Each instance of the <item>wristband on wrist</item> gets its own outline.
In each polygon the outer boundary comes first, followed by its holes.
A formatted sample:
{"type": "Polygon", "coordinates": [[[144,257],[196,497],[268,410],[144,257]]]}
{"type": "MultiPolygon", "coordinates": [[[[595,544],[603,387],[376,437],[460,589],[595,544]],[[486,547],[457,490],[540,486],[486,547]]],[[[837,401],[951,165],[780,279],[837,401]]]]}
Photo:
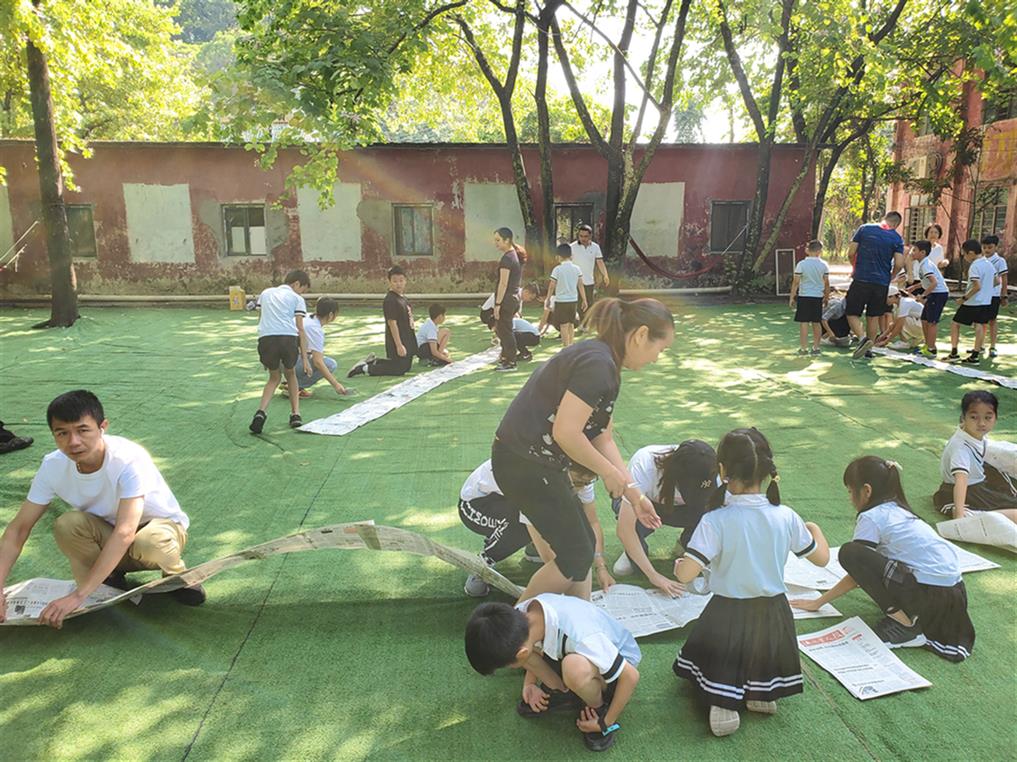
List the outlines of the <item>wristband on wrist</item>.
{"type": "Polygon", "coordinates": [[[598,721],[602,735],[606,736],[620,729],[620,724],[616,722],[608,726],[605,721],[604,716],[598,713],[598,721]]]}

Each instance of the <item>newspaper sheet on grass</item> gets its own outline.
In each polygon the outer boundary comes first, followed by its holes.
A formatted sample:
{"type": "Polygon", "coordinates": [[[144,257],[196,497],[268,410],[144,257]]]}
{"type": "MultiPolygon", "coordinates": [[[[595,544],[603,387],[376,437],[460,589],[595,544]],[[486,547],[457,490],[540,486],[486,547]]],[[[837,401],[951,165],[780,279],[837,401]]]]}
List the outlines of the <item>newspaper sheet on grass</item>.
{"type": "MultiPolygon", "coordinates": [[[[785,566],[784,579],[786,585],[795,585],[820,590],[828,590],[835,586],[847,573],[839,563],[839,546],[830,548],[830,560],[826,567],[817,567],[805,559],[790,554],[785,566]]],[[[999,564],[984,558],[952,543],[957,553],[961,572],[968,573],[1000,568],[999,564]]]]}
{"type": "Polygon", "coordinates": [[[963,518],[941,522],[936,525],[938,533],[946,539],[996,546],[1017,554],[1017,525],[1001,514],[991,511],[972,511],[963,518]]]}
{"type": "MultiPolygon", "coordinates": [[[[423,556],[432,556],[481,578],[494,587],[517,599],[523,590],[483,562],[476,554],[443,545],[414,532],[393,527],[375,525],[370,521],[332,525],[304,531],[245,549],[233,554],[201,564],[181,573],[155,580],[126,592],[103,588],[91,597],[85,606],[71,614],[69,618],[99,610],[142,595],[163,593],[200,583],[221,572],[251,560],[261,560],[280,554],[327,549],[364,549],[410,553],[423,556]]],[[[48,579],[33,579],[4,589],[8,597],[7,618],[6,625],[35,625],[39,614],[48,602],[68,594],[75,583],[48,579]]]]}
{"type": "MultiPolygon", "coordinates": [[[[637,638],[683,627],[699,617],[712,596],[689,593],[673,598],[659,590],[623,584],[616,584],[607,591],[595,591],[590,600],[626,627],[637,638]]],[[[815,613],[792,609],[795,619],[838,617],[842,614],[828,603],[815,613]]],[[[789,587],[789,597],[814,598],[820,595],[818,591],[789,587]]]]}
{"type": "Polygon", "coordinates": [[[1010,389],[1017,389],[1017,379],[976,369],[969,366],[946,362],[939,360],[926,358],[920,355],[915,355],[884,348],[873,348],[873,352],[893,359],[902,360],[967,377],[988,381],[1010,389]]]}
{"type": "Polygon", "coordinates": [[[334,415],[312,421],[300,427],[298,431],[334,436],[342,436],[410,402],[442,384],[493,364],[500,354],[500,348],[493,347],[489,349],[454,362],[449,365],[416,375],[382,392],[353,405],[334,415]]]}
{"type": "Polygon", "coordinates": [[[931,683],[903,663],[859,617],[852,617],[830,628],[798,637],[799,650],[837,679],[857,699],[864,700],[920,688],[931,687],[931,683]]]}

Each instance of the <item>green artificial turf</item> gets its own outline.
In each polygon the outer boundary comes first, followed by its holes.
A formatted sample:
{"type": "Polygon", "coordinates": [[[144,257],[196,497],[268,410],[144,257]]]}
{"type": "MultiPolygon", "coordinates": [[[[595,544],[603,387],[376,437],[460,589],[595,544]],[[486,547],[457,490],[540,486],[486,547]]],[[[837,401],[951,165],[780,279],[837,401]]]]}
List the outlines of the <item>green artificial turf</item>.
{"type": "MultiPolygon", "coordinates": [[[[463,573],[434,559],[364,551],[319,551],[249,563],[211,579],[207,605],[192,610],[160,596],[72,620],[60,632],[42,628],[0,628],[0,757],[7,759],[456,759],[589,758],[569,717],[525,721],[514,714],[522,675],[506,672],[490,679],[473,674],[463,655],[462,628],[476,602],[462,595],[463,573]]],[[[448,384],[342,438],[300,434],[287,429],[287,401],[273,401],[263,438],[246,431],[265,378],[256,361],[255,315],[208,309],[89,309],[71,330],[31,331],[43,310],[0,310],[1,417],[16,433],[37,438],[32,448],[1,457],[0,524],[12,518],[43,455],[53,448],[43,415],[50,398],[71,388],[91,387],[105,404],[111,430],[147,446],[193,522],[185,559],[192,564],[304,528],[362,519],[421,531],[441,542],[479,551],[482,539],[460,526],[455,506],[466,474],[488,456],[494,428],[529,366],[513,374],[476,373],[448,384]]],[[[756,425],[773,442],[785,502],[821,525],[833,545],[850,539],[854,515],[841,484],[842,468],[857,454],[878,453],[902,463],[905,487],[921,517],[935,522],[930,496],[938,484],[938,457],[957,420],[960,395],[984,384],[891,359],[852,364],[844,351],[829,350],[818,360],[794,357],[798,329],[784,306],[676,304],[677,340],[657,365],[625,376],[616,414],[617,438],[624,456],[645,445],[699,437],[714,443],[733,426],[756,425]]],[[[741,731],[725,740],[710,736],[704,714],[672,675],[671,664],[688,628],[643,639],[642,680],[624,716],[615,759],[1013,759],[1017,748],[1017,560],[1000,550],[969,546],[1003,568],[965,576],[978,639],[971,660],[955,666],[921,649],[897,653],[934,684],[932,688],[860,703],[805,656],[806,693],[781,702],[776,717],[744,715],[741,731]]],[[[381,351],[383,325],[379,309],[346,309],[328,330],[328,347],[343,371],[368,351],[381,351]]],[[[8,582],[37,576],[70,577],[50,534],[54,510],[38,526],[8,582]]],[[[450,311],[454,351],[465,355],[490,345],[473,308],[450,311]]],[[[305,421],[332,414],[348,404],[322,383],[302,406],[305,421]]],[[[996,438],[1017,440],[1017,393],[993,387],[1001,402],[996,438]]],[[[1017,318],[1001,319],[1003,355],[991,368],[1017,375],[1017,318]]],[[[655,564],[667,571],[678,532],[665,527],[650,539],[655,564]]],[[[836,603],[845,615],[877,619],[876,607],[858,590],[836,603]]],[[[597,488],[610,564],[620,552],[607,497],[597,488]]],[[[530,568],[518,556],[499,565],[510,578],[524,585],[530,568]]],[[[357,378],[358,401],[399,380],[357,378]]],[[[799,633],[823,629],[837,620],[799,621],[799,633]]]]}

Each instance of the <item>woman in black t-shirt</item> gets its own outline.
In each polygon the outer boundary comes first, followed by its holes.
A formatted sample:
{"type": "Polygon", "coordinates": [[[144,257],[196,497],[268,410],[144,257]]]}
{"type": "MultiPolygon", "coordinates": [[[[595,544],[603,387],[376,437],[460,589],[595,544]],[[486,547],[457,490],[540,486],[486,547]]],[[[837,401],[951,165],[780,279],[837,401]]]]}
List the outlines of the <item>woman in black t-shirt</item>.
{"type": "Polygon", "coordinates": [[[589,599],[591,590],[590,570],[594,556],[594,536],[568,479],[567,468],[574,462],[600,475],[610,495],[629,501],[643,525],[656,529],[661,523],[650,501],[639,492],[614,442],[612,430],[613,409],[620,387],[620,369],[637,370],[656,361],[661,351],[673,342],[675,321],[669,309],[655,299],[642,299],[627,303],[618,299],[603,299],[590,309],[584,322],[597,333],[598,339],[582,341],[564,349],[535,371],[508,408],[498,428],[492,450],[492,469],[505,497],[523,513],[555,552],[555,559],[541,567],[531,578],[522,599],[546,592],[570,594],[589,599]]]}
{"type": "Polygon", "coordinates": [[[500,360],[495,369],[501,371],[513,370],[516,366],[517,347],[513,331],[513,319],[520,306],[518,297],[523,265],[527,259],[524,250],[514,243],[511,229],[504,227],[494,231],[494,246],[503,254],[499,262],[498,277],[496,283],[493,313],[496,322],[495,331],[501,344],[500,360]]]}

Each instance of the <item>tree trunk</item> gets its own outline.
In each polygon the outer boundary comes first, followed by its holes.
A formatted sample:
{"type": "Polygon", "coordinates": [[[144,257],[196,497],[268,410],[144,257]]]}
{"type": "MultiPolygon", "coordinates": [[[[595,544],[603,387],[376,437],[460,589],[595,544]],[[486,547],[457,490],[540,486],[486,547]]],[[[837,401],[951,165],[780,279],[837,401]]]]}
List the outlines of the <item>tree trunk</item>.
{"type": "Polygon", "coordinates": [[[793,201],[806,176],[815,157],[815,146],[810,146],[804,158],[801,168],[789,188],[775,219],[769,235],[764,243],[754,264],[753,269],[758,272],[762,265],[770,255],[774,249],[784,221],[791,207],[793,201]]]}
{"type": "Polygon", "coordinates": [[[549,50],[552,20],[560,2],[547,2],[541,12],[538,23],[538,59],[535,91],[534,95],[538,122],[538,150],[540,159],[541,213],[543,228],[543,235],[539,243],[539,251],[534,252],[534,259],[539,259],[542,266],[542,274],[548,274],[554,262],[556,221],[555,217],[551,136],[550,131],[550,118],[546,97],[549,62],[549,50]]]}
{"type": "Polygon", "coordinates": [[[63,197],[63,182],[54,123],[47,62],[43,53],[30,40],[27,44],[27,64],[36,143],[43,220],[45,227],[51,282],[51,318],[33,327],[70,327],[78,317],[77,297],[66,213],[63,197]]]}
{"type": "Polygon", "coordinates": [[[842,143],[834,146],[821,174],[813,209],[811,235],[812,239],[818,239],[825,205],[825,199],[833,173],[842,155],[848,144],[842,143]]]}
{"type": "Polygon", "coordinates": [[[525,165],[514,122],[514,116],[511,101],[502,100],[501,107],[507,146],[510,152],[516,189],[525,231],[526,242],[530,245],[540,245],[540,233],[536,218],[531,189],[526,172],[525,165]]]}
{"type": "Polygon", "coordinates": [[[742,279],[745,272],[745,262],[750,253],[754,253],[757,249],[762,236],[765,207],[767,201],[772,160],[773,144],[771,139],[760,140],[757,152],[757,161],[756,184],[743,250],[739,256],[732,285],[736,292],[740,292],[743,285],[742,279]]]}

